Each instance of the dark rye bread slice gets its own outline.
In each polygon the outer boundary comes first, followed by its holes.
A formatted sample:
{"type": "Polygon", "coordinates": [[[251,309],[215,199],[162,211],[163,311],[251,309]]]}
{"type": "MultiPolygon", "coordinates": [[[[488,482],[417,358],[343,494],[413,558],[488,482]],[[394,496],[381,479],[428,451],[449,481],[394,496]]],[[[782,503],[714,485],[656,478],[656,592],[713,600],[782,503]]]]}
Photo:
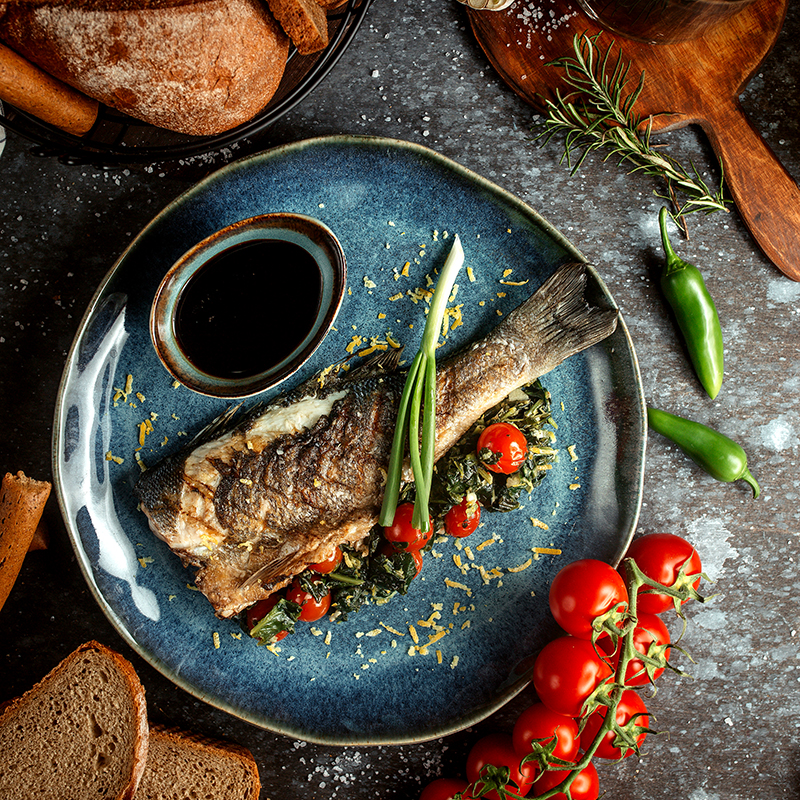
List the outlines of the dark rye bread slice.
{"type": "Polygon", "coordinates": [[[267,0],[268,7],[301,55],[307,55],[324,49],[329,44],[329,36],[326,13],[316,0],[267,0]]]}
{"type": "Polygon", "coordinates": [[[33,5],[13,3],[0,16],[0,39],[24,58],[65,83],[104,104],[157,126],[190,135],[211,135],[227,131],[251,119],[266,106],[278,88],[285,69],[289,45],[288,38],[260,0],[202,0],[192,3],[161,8],[114,10],[65,5],[33,5]]]}
{"type": "Polygon", "coordinates": [[[0,715],[0,799],[11,800],[128,800],[134,797],[146,763],[149,733],[144,690],[131,664],[121,656],[98,642],[90,641],[76,649],[29,691],[8,703],[0,715]]]}
{"type": "Polygon", "coordinates": [[[136,800],[228,800],[257,800],[261,789],[257,765],[250,751],[237,744],[215,740],[175,729],[152,725],[150,731],[148,759],[136,796],[136,800]]]}

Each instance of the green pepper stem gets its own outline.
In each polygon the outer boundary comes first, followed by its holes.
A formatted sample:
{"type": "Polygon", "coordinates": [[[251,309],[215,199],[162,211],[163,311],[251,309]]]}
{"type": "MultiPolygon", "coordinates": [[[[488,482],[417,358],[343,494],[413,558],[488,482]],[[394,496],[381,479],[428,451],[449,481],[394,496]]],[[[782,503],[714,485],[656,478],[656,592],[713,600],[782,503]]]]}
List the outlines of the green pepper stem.
{"type": "Polygon", "coordinates": [[[758,497],[760,493],[760,489],[759,485],[748,469],[745,469],[744,473],[739,477],[750,485],[753,491],[753,495],[754,499],[758,497]]]}
{"type": "Polygon", "coordinates": [[[666,259],[664,275],[668,275],[685,268],[686,266],[685,262],[677,256],[671,244],[667,231],[667,219],[669,215],[667,207],[662,207],[659,213],[659,224],[663,248],[665,253],[666,259]]]}

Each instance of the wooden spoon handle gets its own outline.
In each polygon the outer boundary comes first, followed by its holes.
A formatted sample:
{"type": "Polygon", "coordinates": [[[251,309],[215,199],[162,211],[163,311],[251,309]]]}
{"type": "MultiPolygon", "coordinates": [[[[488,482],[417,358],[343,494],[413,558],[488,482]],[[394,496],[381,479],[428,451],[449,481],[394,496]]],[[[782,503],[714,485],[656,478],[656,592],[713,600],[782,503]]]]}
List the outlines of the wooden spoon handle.
{"type": "Polygon", "coordinates": [[[699,120],[724,168],[725,181],[743,219],[755,240],[779,270],[793,280],[800,281],[800,189],[759,133],[748,120],[737,99],[729,106],[721,106],[713,110],[705,108],[705,119],[699,120]]]}

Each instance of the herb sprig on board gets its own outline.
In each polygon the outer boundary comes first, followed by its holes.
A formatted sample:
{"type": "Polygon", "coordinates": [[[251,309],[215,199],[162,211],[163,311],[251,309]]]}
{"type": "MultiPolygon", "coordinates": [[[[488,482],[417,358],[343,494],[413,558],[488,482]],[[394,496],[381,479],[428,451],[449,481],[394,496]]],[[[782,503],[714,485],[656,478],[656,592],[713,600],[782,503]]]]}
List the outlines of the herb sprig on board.
{"type": "Polygon", "coordinates": [[[652,116],[645,121],[633,108],[645,85],[643,71],[634,89],[627,91],[631,63],[624,62],[620,51],[615,61],[611,57],[613,43],[603,52],[598,45],[599,33],[591,37],[584,33],[573,37],[574,54],[550,62],[550,66],[563,69],[565,84],[572,90],[565,94],[557,89],[555,99],[545,98],[546,119],[543,132],[536,138],[546,143],[557,134],[565,135],[565,150],[561,160],[570,166],[573,174],[580,168],[589,153],[600,150],[608,151],[603,161],[615,156],[632,166],[632,171],[662,178],[667,182],[667,195],[656,194],[672,203],[676,219],[694,212],[710,213],[721,210],[726,211],[730,200],[723,196],[723,177],[717,190],[712,190],[702,178],[694,165],[688,171],[677,161],[651,145],[652,116]]]}

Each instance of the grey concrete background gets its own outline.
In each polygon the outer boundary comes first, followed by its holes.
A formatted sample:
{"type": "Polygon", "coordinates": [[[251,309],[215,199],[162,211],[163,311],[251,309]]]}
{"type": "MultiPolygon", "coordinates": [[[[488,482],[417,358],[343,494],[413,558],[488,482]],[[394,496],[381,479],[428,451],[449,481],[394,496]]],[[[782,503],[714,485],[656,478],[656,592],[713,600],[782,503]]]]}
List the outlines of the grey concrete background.
{"type": "MultiPolygon", "coordinates": [[[[755,502],[745,484],[716,484],[655,434],[649,440],[640,532],[673,531],[693,541],[713,582],[711,604],[691,607],[684,645],[696,663],[680,662],[693,678],[665,677],[649,706],[661,735],[649,737],[642,758],[598,765],[605,796],[617,800],[774,800],[800,797],[800,699],[798,539],[800,359],[798,325],[800,286],[783,277],[757,248],[736,212],[691,218],[691,240],[678,243],[681,255],[701,267],[719,310],[725,338],[726,373],[723,391],[712,403],[695,382],[659,295],[656,277],[660,250],[656,224],[660,183],[592,156],[574,177],[560,162],[561,143],[538,147],[532,140],[537,116],[498,79],[472,37],[463,8],[450,0],[376,0],[355,42],[326,81],[258,141],[192,164],[109,170],[65,164],[32,155],[30,144],[11,134],[0,159],[0,303],[0,468],[49,479],[52,414],[63,361],[85,308],[100,280],[134,235],[175,196],[232,156],[311,136],[342,133],[383,135],[420,143],[447,155],[521,197],[563,232],[597,266],[622,309],[636,346],[648,403],[711,424],[745,445],[763,493],[755,502]]],[[[442,740],[398,747],[324,747],[287,739],[242,723],[183,693],[130,651],[92,599],[71,550],[53,497],[45,513],[52,537],[51,550],[30,555],[0,618],[0,701],[25,690],[78,644],[94,636],[132,659],[145,685],[154,717],[210,735],[229,737],[251,748],[260,765],[264,800],[307,798],[414,798],[433,776],[461,774],[467,748],[484,731],[509,728],[534,695],[529,689],[481,725],[442,740]]],[[[800,114],[798,108],[800,9],[793,2],[776,46],[742,94],[743,107],[792,176],[800,179],[800,114]]],[[[659,137],[672,155],[716,180],[715,158],[701,130],[692,127],[659,137]]]]}

